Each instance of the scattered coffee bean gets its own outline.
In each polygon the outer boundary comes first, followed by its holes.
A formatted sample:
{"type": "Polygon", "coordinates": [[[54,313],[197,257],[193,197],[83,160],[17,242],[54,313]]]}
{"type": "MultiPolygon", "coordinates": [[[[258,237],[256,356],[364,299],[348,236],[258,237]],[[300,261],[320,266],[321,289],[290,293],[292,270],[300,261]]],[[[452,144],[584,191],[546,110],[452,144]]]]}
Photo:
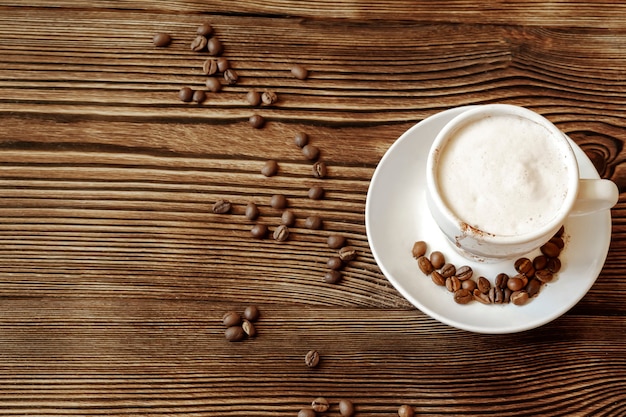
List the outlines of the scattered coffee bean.
{"type": "Polygon", "coordinates": [[[353,404],[350,400],[345,399],[341,399],[338,404],[339,412],[342,417],[350,417],[354,416],[355,408],[353,404]]]}
{"type": "Polygon", "coordinates": [[[564,233],[564,229],[565,231],[563,224],[557,232],[556,232],[554,236],[557,237],[562,237],[564,233]]]}
{"type": "Polygon", "coordinates": [[[341,248],[340,248],[338,252],[338,254],[341,260],[345,262],[348,262],[353,260],[357,258],[357,253],[356,249],[351,246],[345,246],[341,248]]]}
{"type": "Polygon", "coordinates": [[[265,124],[265,120],[262,116],[258,115],[254,115],[249,118],[249,122],[253,128],[257,128],[258,129],[262,128],[265,124]]]}
{"type": "Polygon", "coordinates": [[[506,304],[510,303],[511,299],[512,292],[509,288],[505,288],[503,291],[504,296],[503,301],[504,304],[506,304]]]}
{"type": "Polygon", "coordinates": [[[251,305],[245,308],[243,313],[243,317],[247,320],[251,321],[252,322],[257,321],[260,315],[260,311],[257,306],[251,305]]]}
{"type": "Polygon", "coordinates": [[[285,210],[282,214],[281,219],[281,223],[286,226],[291,227],[295,224],[296,221],[296,217],[294,213],[290,210],[285,210]]]}
{"type": "Polygon", "coordinates": [[[218,69],[217,60],[212,58],[208,58],[210,59],[205,60],[203,64],[203,73],[209,75],[213,75],[217,73],[218,69]]]}
{"type": "Polygon", "coordinates": [[[256,91],[249,91],[246,96],[246,101],[252,106],[258,106],[261,102],[261,94],[256,91]]]}
{"type": "Polygon", "coordinates": [[[552,238],[548,241],[554,244],[561,250],[564,248],[565,244],[564,240],[560,237],[556,237],[556,236],[552,238]]]}
{"type": "Polygon", "coordinates": [[[417,259],[418,266],[421,271],[426,275],[430,275],[434,270],[434,268],[430,260],[426,256],[422,256],[417,259]]]}
{"type": "Polygon", "coordinates": [[[530,259],[523,257],[525,258],[520,258],[515,261],[514,266],[515,270],[521,274],[523,274],[528,277],[532,277],[534,275],[535,271],[533,264],[530,260],[530,259]]]}
{"type": "Polygon", "coordinates": [[[269,177],[276,175],[278,171],[279,167],[278,163],[274,160],[267,160],[261,170],[262,175],[269,177]]]}
{"type": "Polygon", "coordinates": [[[336,256],[331,256],[327,261],[327,267],[332,270],[338,270],[342,268],[343,266],[343,262],[340,257],[336,256]]]}
{"type": "Polygon", "coordinates": [[[205,22],[200,25],[197,29],[197,35],[206,37],[206,38],[210,37],[213,33],[213,29],[211,25],[209,23],[205,22]]]}
{"type": "Polygon", "coordinates": [[[305,227],[312,230],[318,230],[322,228],[323,226],[323,221],[321,217],[316,215],[311,215],[313,216],[308,216],[305,220],[305,227]]]}
{"type": "Polygon", "coordinates": [[[344,236],[336,234],[331,234],[327,239],[327,243],[330,249],[338,249],[344,246],[346,242],[346,238],[344,236]]]}
{"type": "Polygon", "coordinates": [[[224,49],[222,44],[217,37],[213,37],[207,40],[206,46],[209,54],[213,56],[218,56],[222,54],[224,49]]]}
{"type": "Polygon", "coordinates": [[[289,236],[289,229],[287,226],[283,225],[279,225],[274,231],[273,236],[274,240],[281,242],[283,242],[287,240],[289,236]]]}
{"type": "Polygon", "coordinates": [[[525,288],[529,296],[529,297],[533,297],[539,293],[542,283],[542,282],[535,278],[534,278],[530,280],[529,281],[526,287],[527,288],[525,288]]]}
{"type": "Polygon", "coordinates": [[[317,350],[310,350],[305,356],[305,362],[306,366],[311,368],[315,367],[319,364],[320,360],[320,356],[317,350]]]}
{"type": "Polygon", "coordinates": [[[229,213],[232,207],[232,204],[227,200],[221,199],[217,201],[216,201],[213,206],[213,212],[217,214],[224,214],[229,213]]]}
{"type": "Polygon", "coordinates": [[[561,267],[561,262],[559,258],[550,258],[547,263],[547,265],[546,269],[555,274],[560,271],[561,267]]]}
{"type": "Polygon", "coordinates": [[[302,148],[308,144],[308,136],[306,133],[302,132],[297,132],[294,138],[294,142],[298,147],[302,148]]]}
{"type": "Polygon", "coordinates": [[[238,326],[241,324],[242,320],[241,316],[238,312],[234,311],[227,311],[223,316],[223,324],[227,327],[238,326]]]}
{"type": "Polygon", "coordinates": [[[194,92],[192,98],[193,101],[199,104],[204,102],[206,99],[206,93],[202,90],[197,90],[195,91],[194,92]]]}
{"type": "Polygon", "coordinates": [[[461,289],[462,289],[462,284],[460,280],[455,276],[454,275],[449,277],[445,278],[445,285],[448,291],[453,292],[453,293],[461,289]]]}
{"type": "Polygon", "coordinates": [[[157,47],[166,47],[170,45],[172,40],[170,35],[166,33],[156,33],[153,38],[153,44],[157,47]]]}
{"type": "Polygon", "coordinates": [[[316,417],[316,412],[310,408],[302,408],[298,413],[297,417],[316,417]]]}
{"type": "Polygon", "coordinates": [[[416,259],[426,254],[427,249],[427,244],[423,241],[416,241],[413,246],[412,249],[412,256],[416,259]]]}
{"type": "Polygon", "coordinates": [[[477,284],[474,280],[468,279],[464,280],[460,280],[461,284],[461,288],[466,289],[472,292],[473,292],[473,290],[477,288],[477,284]]]}
{"type": "Polygon", "coordinates": [[[490,289],[489,294],[489,298],[491,302],[491,303],[498,304],[502,304],[504,300],[504,293],[502,288],[495,286],[490,289]]]}
{"type": "Polygon", "coordinates": [[[491,287],[491,284],[489,280],[482,276],[478,278],[477,287],[480,292],[486,295],[491,287]]]}
{"type": "Polygon", "coordinates": [[[313,145],[308,144],[303,146],[302,151],[302,152],[306,159],[310,160],[314,160],[318,159],[320,152],[319,148],[313,145]]]}
{"type": "Polygon", "coordinates": [[[518,291],[524,288],[524,284],[522,280],[519,276],[515,276],[508,279],[507,284],[507,288],[509,288],[512,292],[518,291]]]}
{"type": "Polygon", "coordinates": [[[518,306],[526,304],[529,298],[529,296],[528,292],[524,290],[519,290],[521,291],[516,291],[511,294],[510,299],[513,304],[518,306]]]}
{"type": "Polygon", "coordinates": [[[263,224],[255,224],[251,229],[251,235],[256,238],[262,239],[263,238],[267,235],[268,231],[268,229],[267,225],[263,224]]]}
{"type": "Polygon", "coordinates": [[[452,276],[456,274],[456,269],[454,265],[450,263],[446,263],[441,267],[441,271],[440,271],[443,277],[447,278],[452,276]]]}
{"type": "Polygon", "coordinates": [[[284,195],[280,194],[275,194],[271,197],[270,202],[270,206],[276,209],[282,209],[286,208],[288,203],[287,199],[284,195]]]}
{"type": "Polygon", "coordinates": [[[248,337],[252,337],[256,336],[256,329],[254,325],[248,320],[244,319],[241,326],[243,330],[246,334],[248,337]]]}
{"type": "Polygon", "coordinates": [[[291,72],[294,77],[301,80],[305,80],[308,76],[308,70],[304,67],[302,65],[296,64],[291,68],[291,72]]]}
{"type": "Polygon", "coordinates": [[[315,412],[319,413],[323,413],[327,411],[329,409],[330,405],[328,401],[324,398],[322,397],[318,397],[312,401],[311,407],[315,412]]]}
{"type": "Polygon", "coordinates": [[[546,269],[548,262],[548,258],[544,255],[539,255],[533,259],[533,268],[536,270],[546,269]]]}
{"type": "Polygon", "coordinates": [[[325,191],[323,187],[319,186],[313,186],[309,189],[308,193],[308,197],[313,200],[319,200],[323,198],[325,193],[325,191]]]}
{"type": "Polygon", "coordinates": [[[542,270],[540,270],[535,273],[535,278],[536,278],[543,283],[547,283],[552,281],[553,279],[553,273],[546,269],[542,270]]]}
{"type": "Polygon", "coordinates": [[[224,72],[228,69],[230,68],[230,63],[227,58],[221,57],[217,59],[217,63],[218,71],[223,73],[224,72]]]}
{"type": "Polygon", "coordinates": [[[445,286],[446,284],[446,278],[443,277],[438,271],[434,270],[433,270],[431,274],[431,278],[434,283],[439,286],[445,286]]]}
{"type": "Polygon", "coordinates": [[[217,92],[221,91],[222,87],[222,85],[218,78],[212,77],[208,77],[205,83],[206,86],[209,91],[213,92],[217,92]]]}
{"type": "Polygon", "coordinates": [[[554,258],[558,257],[561,251],[561,249],[553,242],[550,241],[540,247],[540,250],[543,254],[549,258],[554,258]]]}
{"type": "Polygon", "coordinates": [[[331,284],[335,284],[342,280],[342,273],[338,270],[330,270],[328,271],[327,271],[324,277],[324,282],[331,284]]]}
{"type": "Polygon", "coordinates": [[[320,179],[325,178],[327,175],[327,167],[324,161],[318,161],[316,162],[315,162],[312,168],[313,176],[320,179]]]}
{"type": "Polygon", "coordinates": [[[477,288],[473,290],[474,301],[475,300],[483,304],[491,304],[488,295],[482,292],[477,288]]]}
{"type": "Polygon", "coordinates": [[[224,80],[225,80],[227,84],[232,85],[236,84],[238,82],[239,78],[238,73],[233,69],[230,68],[223,72],[224,80]]]}
{"type": "Polygon", "coordinates": [[[205,36],[199,35],[194,38],[194,39],[191,43],[191,50],[195,52],[199,52],[202,51],[206,48],[207,44],[207,39],[205,36]]]}
{"type": "Polygon", "coordinates": [[[413,409],[413,408],[408,405],[401,405],[398,410],[398,416],[401,417],[414,417],[415,413],[413,409]]]}
{"type": "Polygon", "coordinates": [[[182,87],[179,91],[178,95],[180,100],[184,102],[191,102],[193,98],[193,90],[189,87],[182,87]]]}
{"type": "Polygon", "coordinates": [[[241,326],[231,326],[233,327],[228,327],[225,331],[225,339],[231,342],[236,342],[244,340],[246,336],[246,334],[241,326]]]}
{"type": "Polygon", "coordinates": [[[445,263],[445,258],[443,254],[439,251],[433,251],[430,256],[430,260],[433,265],[434,269],[439,269],[443,267],[445,263]]]}
{"type": "Polygon", "coordinates": [[[495,286],[498,288],[502,289],[507,287],[507,282],[509,278],[508,274],[502,273],[501,273],[496,276],[495,282],[495,286]]]}
{"type": "Polygon", "coordinates": [[[271,91],[264,91],[261,96],[261,100],[264,105],[271,105],[275,104],[278,100],[278,96],[275,92],[271,91]]]}
{"type": "Polygon", "coordinates": [[[473,276],[473,272],[472,268],[466,265],[462,266],[456,270],[455,274],[459,280],[463,281],[468,280],[473,276]]]}

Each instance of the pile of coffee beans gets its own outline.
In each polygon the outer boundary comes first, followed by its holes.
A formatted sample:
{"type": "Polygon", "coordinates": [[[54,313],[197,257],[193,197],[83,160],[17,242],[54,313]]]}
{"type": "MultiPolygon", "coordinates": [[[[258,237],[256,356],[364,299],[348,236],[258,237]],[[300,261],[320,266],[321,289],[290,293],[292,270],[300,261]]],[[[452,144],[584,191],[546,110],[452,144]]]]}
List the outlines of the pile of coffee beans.
{"type": "Polygon", "coordinates": [[[430,256],[426,256],[427,246],[426,242],[420,241],[415,242],[412,248],[412,256],[417,259],[418,268],[426,275],[430,276],[435,285],[444,286],[453,294],[454,301],[460,304],[466,304],[475,301],[485,304],[506,304],[510,303],[520,306],[525,304],[539,293],[542,285],[552,281],[561,268],[560,255],[565,246],[564,233],[564,227],[561,227],[557,233],[547,242],[540,247],[541,254],[531,259],[524,257],[517,259],[513,265],[517,275],[511,276],[505,273],[500,273],[496,276],[492,285],[491,281],[483,276],[475,277],[474,272],[470,266],[465,265],[458,268],[454,265],[446,262],[444,255],[438,251],[431,252],[430,256]]]}
{"type": "Polygon", "coordinates": [[[256,306],[252,305],[245,308],[243,315],[234,310],[228,311],[222,316],[222,321],[226,329],[224,333],[226,339],[230,342],[237,342],[245,340],[247,338],[255,337],[257,333],[254,324],[258,319],[260,315],[259,309],[256,306]]]}
{"type": "MultiPolygon", "coordinates": [[[[322,397],[318,397],[313,400],[310,407],[307,407],[300,410],[297,415],[299,417],[315,417],[319,414],[325,413],[331,409],[331,404],[326,398],[322,397]]],[[[340,415],[344,417],[350,417],[354,415],[355,411],[355,407],[352,401],[346,399],[342,399],[338,401],[338,410],[340,415]]]]}

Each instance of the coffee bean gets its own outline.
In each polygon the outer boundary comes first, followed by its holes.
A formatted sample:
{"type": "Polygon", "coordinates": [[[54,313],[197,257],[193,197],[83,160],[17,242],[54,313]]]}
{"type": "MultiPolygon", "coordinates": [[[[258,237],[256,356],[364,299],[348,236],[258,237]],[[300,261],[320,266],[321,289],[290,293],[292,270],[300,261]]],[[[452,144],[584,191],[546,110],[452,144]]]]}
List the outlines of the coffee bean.
{"type": "Polygon", "coordinates": [[[243,317],[247,320],[248,320],[252,322],[257,321],[260,315],[260,312],[257,306],[251,305],[246,307],[243,313],[243,317]]]}
{"type": "Polygon", "coordinates": [[[206,99],[206,93],[202,90],[197,90],[195,91],[194,92],[192,98],[193,101],[199,104],[204,102],[206,99]]]}
{"type": "Polygon", "coordinates": [[[532,262],[527,258],[523,257],[516,260],[514,264],[514,267],[519,274],[523,274],[528,277],[532,277],[535,273],[535,269],[532,262]]]}
{"type": "Polygon", "coordinates": [[[342,417],[350,417],[354,416],[355,408],[353,404],[350,400],[345,399],[341,399],[338,404],[339,412],[342,417]]]}
{"type": "Polygon", "coordinates": [[[398,416],[401,417],[414,417],[415,413],[413,409],[413,408],[408,405],[401,405],[398,410],[398,416]]]}
{"type": "Polygon", "coordinates": [[[509,288],[505,288],[504,290],[503,288],[503,304],[507,304],[510,303],[512,293],[513,293],[509,288]]]}
{"type": "Polygon", "coordinates": [[[223,46],[219,39],[215,37],[213,37],[207,40],[206,46],[209,54],[213,56],[218,56],[222,54],[223,52],[223,46]]]}
{"type": "Polygon", "coordinates": [[[235,311],[227,311],[223,316],[223,322],[224,326],[229,327],[236,326],[240,325],[242,321],[241,317],[239,313],[235,311]]]}
{"type": "Polygon", "coordinates": [[[451,276],[443,279],[445,279],[445,285],[448,291],[453,292],[453,293],[461,289],[462,289],[462,284],[460,280],[455,276],[451,276]]]}
{"type": "Polygon", "coordinates": [[[261,98],[262,103],[266,105],[271,105],[275,104],[278,100],[278,96],[275,92],[271,91],[266,91],[262,93],[261,98]]]}
{"type": "Polygon", "coordinates": [[[282,213],[281,218],[281,223],[286,226],[290,227],[294,225],[296,220],[296,217],[294,213],[290,210],[286,210],[282,213]]]}
{"type": "Polygon", "coordinates": [[[291,72],[294,77],[301,80],[305,80],[308,76],[308,70],[301,65],[297,64],[291,68],[291,72]]]}
{"type": "Polygon", "coordinates": [[[282,209],[286,208],[288,203],[287,199],[284,195],[280,194],[275,194],[271,197],[270,202],[270,206],[276,209],[282,209]]]}
{"type": "Polygon", "coordinates": [[[525,289],[528,293],[529,297],[533,297],[539,293],[542,282],[535,278],[534,278],[530,280],[529,281],[525,289]]]}
{"type": "Polygon", "coordinates": [[[535,270],[545,269],[547,266],[548,262],[548,258],[544,255],[539,255],[533,259],[533,266],[535,270]]]}
{"type": "Polygon", "coordinates": [[[455,274],[459,280],[464,281],[469,279],[473,276],[473,272],[472,268],[466,265],[462,266],[456,270],[455,274]]]}
{"type": "Polygon", "coordinates": [[[255,220],[259,217],[260,211],[259,213],[259,209],[255,203],[251,202],[250,201],[246,207],[246,211],[245,215],[248,220],[255,220]]]}
{"type": "Polygon", "coordinates": [[[432,264],[429,259],[425,256],[422,256],[417,259],[417,263],[420,270],[426,275],[430,275],[434,270],[432,264]]]}
{"type": "Polygon", "coordinates": [[[472,292],[473,292],[473,290],[477,288],[477,284],[474,280],[468,279],[464,280],[461,280],[461,288],[466,289],[472,292]]]}
{"type": "Polygon", "coordinates": [[[343,262],[340,257],[336,256],[332,256],[334,257],[330,257],[327,261],[327,267],[332,270],[338,270],[342,268],[343,264],[343,262]]]}
{"type": "Polygon", "coordinates": [[[321,229],[323,225],[323,221],[321,217],[316,215],[312,215],[314,216],[308,216],[305,220],[305,227],[312,230],[317,230],[321,229]]]}
{"type": "Polygon", "coordinates": [[[309,189],[308,193],[308,197],[313,200],[319,200],[323,198],[325,193],[325,191],[323,187],[319,186],[314,186],[309,189]]]}
{"type": "Polygon", "coordinates": [[[561,250],[563,249],[565,245],[564,240],[560,237],[553,237],[548,241],[554,244],[561,250]]]}
{"type": "Polygon", "coordinates": [[[527,303],[529,299],[529,295],[526,291],[522,290],[518,291],[516,291],[512,293],[510,298],[512,303],[519,306],[527,303]]]}
{"type": "Polygon", "coordinates": [[[226,340],[230,341],[231,342],[236,342],[244,340],[246,336],[246,334],[241,326],[234,326],[226,328],[225,333],[224,333],[226,340]]]}
{"type": "Polygon", "coordinates": [[[433,270],[431,274],[431,278],[434,283],[439,286],[445,286],[446,282],[446,279],[443,277],[441,275],[438,271],[434,270],[433,270]]]}
{"type": "Polygon", "coordinates": [[[327,239],[327,243],[330,249],[338,249],[344,246],[346,242],[346,238],[344,236],[336,234],[331,234],[327,239]]]}
{"type": "Polygon", "coordinates": [[[213,33],[213,29],[211,25],[209,23],[205,22],[200,25],[197,29],[197,35],[206,37],[210,37],[213,33]]]}
{"type": "Polygon", "coordinates": [[[486,278],[482,276],[478,278],[477,287],[480,292],[486,295],[491,287],[491,284],[487,278],[486,280],[486,278]]]}
{"type": "Polygon", "coordinates": [[[535,277],[540,281],[544,283],[547,283],[552,281],[554,276],[553,273],[546,269],[542,270],[540,270],[536,272],[535,277]]]}
{"type": "Polygon", "coordinates": [[[304,408],[299,411],[297,417],[316,417],[316,412],[311,409],[312,408],[304,408]]]}
{"type": "Polygon", "coordinates": [[[554,274],[555,274],[560,271],[561,267],[561,262],[559,258],[550,258],[547,263],[546,268],[548,270],[554,274]]]}
{"type": "Polygon", "coordinates": [[[246,101],[252,106],[258,106],[261,102],[261,94],[256,91],[249,91],[246,96],[246,101]]]}
{"type": "Polygon", "coordinates": [[[225,80],[227,84],[232,85],[236,84],[238,82],[239,78],[237,72],[233,69],[228,68],[223,74],[224,80],[225,80]]]}
{"type": "Polygon", "coordinates": [[[249,118],[249,122],[253,128],[255,128],[259,129],[263,127],[265,123],[265,119],[262,116],[258,115],[254,115],[249,118]]]}
{"type": "Polygon", "coordinates": [[[331,284],[335,284],[339,282],[342,278],[342,273],[338,270],[331,270],[327,271],[324,277],[324,282],[331,284]]]}
{"type": "Polygon", "coordinates": [[[495,286],[489,290],[489,299],[491,303],[498,304],[502,304],[504,300],[504,293],[502,288],[495,286]]]}
{"type": "Polygon", "coordinates": [[[191,50],[195,52],[199,52],[205,49],[207,45],[207,39],[205,36],[199,35],[194,38],[194,39],[191,43],[191,50]]]}
{"type": "Polygon", "coordinates": [[[248,320],[244,319],[241,326],[243,330],[246,334],[248,337],[252,337],[256,336],[256,329],[254,325],[248,320]]]}
{"type": "Polygon", "coordinates": [[[222,87],[222,85],[218,78],[212,77],[208,77],[205,83],[205,84],[209,91],[213,92],[217,92],[221,91],[222,87]]]}
{"type": "Polygon", "coordinates": [[[329,408],[329,403],[326,399],[322,397],[318,397],[312,401],[311,407],[314,411],[318,413],[322,413],[326,412],[329,408]]]}
{"type": "Polygon", "coordinates": [[[221,199],[217,201],[216,201],[213,206],[213,212],[217,214],[225,214],[231,211],[232,205],[228,200],[221,199]]]}
{"type": "Polygon", "coordinates": [[[189,87],[182,87],[179,91],[178,95],[180,100],[184,102],[191,102],[193,98],[193,90],[189,87]]]}
{"type": "Polygon", "coordinates": [[[308,136],[306,133],[302,132],[297,132],[294,138],[294,142],[298,147],[302,148],[308,144],[308,136]]]}
{"type": "Polygon", "coordinates": [[[320,152],[319,148],[313,145],[308,144],[303,146],[302,151],[302,152],[306,159],[310,160],[314,160],[318,159],[320,152]]]}
{"type": "Polygon", "coordinates": [[[446,263],[441,267],[441,271],[440,271],[443,277],[447,278],[452,276],[456,274],[456,269],[454,265],[450,263],[446,263]]]}
{"type": "Polygon", "coordinates": [[[525,286],[521,278],[517,276],[508,279],[507,284],[507,288],[514,292],[517,291],[521,290],[525,286]]]}
{"type": "Polygon", "coordinates": [[[170,45],[172,40],[170,35],[166,33],[156,33],[153,38],[153,44],[157,47],[166,47],[170,45]]]}
{"type": "Polygon", "coordinates": [[[412,256],[417,259],[421,256],[425,255],[425,254],[427,250],[427,244],[423,241],[416,241],[413,246],[412,249],[412,256]]]}
{"type": "Polygon", "coordinates": [[[339,257],[342,261],[347,262],[354,260],[357,256],[357,252],[354,247],[349,246],[345,246],[341,248],[340,248],[338,252],[339,257]]]}
{"type": "Polygon", "coordinates": [[[267,225],[263,224],[255,224],[251,229],[251,235],[256,238],[262,239],[263,238],[267,235],[268,231],[268,229],[267,225]]]}
{"type": "Polygon", "coordinates": [[[305,362],[306,366],[311,368],[315,367],[319,364],[320,360],[320,356],[317,350],[310,350],[305,356],[305,362]]]}
{"type": "Polygon", "coordinates": [[[563,224],[557,232],[556,232],[554,236],[557,237],[562,237],[564,233],[564,229],[565,231],[563,224]]]}
{"type": "Polygon", "coordinates": [[[509,278],[508,274],[502,273],[501,273],[496,276],[495,283],[495,287],[502,289],[507,287],[507,282],[509,278]]]}
{"type": "Polygon", "coordinates": [[[482,292],[477,288],[475,289],[474,289],[472,293],[475,300],[483,304],[491,304],[491,302],[489,299],[488,295],[482,292]]]}
{"type": "Polygon", "coordinates": [[[218,71],[217,60],[211,58],[206,60],[205,60],[202,67],[203,73],[209,75],[213,75],[217,73],[218,71]]]}
{"type": "Polygon", "coordinates": [[[319,161],[315,162],[312,168],[313,176],[320,179],[325,178],[327,175],[327,168],[326,164],[322,161],[319,161]]]}
{"type": "Polygon", "coordinates": [[[550,241],[540,247],[540,250],[543,254],[549,258],[554,258],[558,257],[561,251],[561,248],[560,248],[554,243],[550,241]]]}
{"type": "Polygon", "coordinates": [[[269,177],[276,175],[278,171],[279,167],[278,163],[274,160],[267,160],[261,170],[262,175],[269,177]]]}
{"type": "Polygon", "coordinates": [[[228,69],[230,68],[230,64],[228,60],[229,59],[223,58],[225,57],[221,57],[217,59],[217,63],[218,71],[220,72],[224,72],[228,69]]]}
{"type": "Polygon", "coordinates": [[[433,251],[430,256],[430,260],[436,270],[442,268],[445,263],[445,258],[443,254],[439,251],[433,251]]]}
{"type": "Polygon", "coordinates": [[[273,236],[274,240],[281,242],[283,242],[287,240],[289,236],[289,230],[287,226],[283,225],[279,225],[274,231],[273,236]]]}

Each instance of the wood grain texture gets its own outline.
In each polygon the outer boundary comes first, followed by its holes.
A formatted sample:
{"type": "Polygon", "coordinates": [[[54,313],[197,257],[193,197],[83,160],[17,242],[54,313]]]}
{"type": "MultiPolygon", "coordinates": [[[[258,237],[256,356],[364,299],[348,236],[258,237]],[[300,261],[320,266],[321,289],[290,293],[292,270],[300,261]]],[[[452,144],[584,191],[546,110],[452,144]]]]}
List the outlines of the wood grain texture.
{"type": "Polygon", "coordinates": [[[485,336],[454,330],[415,310],[382,275],[369,249],[364,226],[365,201],[370,178],[383,154],[402,133],[422,119],[454,106],[496,102],[524,105],[544,114],[581,146],[601,174],[625,190],[626,29],[624,5],[601,2],[413,2],[306,1],[46,2],[0,2],[0,381],[0,415],[120,415],[293,416],[320,394],[332,401],[330,415],[338,415],[337,401],[345,397],[355,402],[359,416],[396,415],[400,404],[411,404],[420,415],[519,415],[626,416],[626,214],[623,197],[613,211],[612,243],[604,269],[585,298],[563,317],[541,328],[515,335],[485,336]],[[198,105],[179,102],[177,92],[183,85],[201,89],[206,78],[200,70],[206,55],[189,50],[197,25],[206,20],[212,24],[241,80],[198,105]],[[252,239],[244,208],[251,200],[260,206],[260,221],[275,229],[283,212],[268,205],[273,194],[284,194],[298,219],[288,242],[252,239]],[[257,338],[230,344],[223,338],[222,313],[254,303],[262,309],[257,338]],[[337,254],[325,244],[330,233],[343,233],[358,252],[338,286],[322,282],[328,257],[337,254]],[[314,179],[309,162],[292,140],[296,132],[307,132],[328,165],[328,179],[314,179]],[[267,89],[280,95],[277,105],[253,108],[244,100],[247,91],[267,89]],[[307,369],[302,358],[310,348],[323,354],[320,368],[307,369]],[[171,33],[174,43],[165,49],[152,46],[152,35],[157,32],[171,33]],[[212,204],[222,197],[234,202],[231,214],[212,214],[212,204]],[[267,159],[279,161],[279,175],[267,179],[259,171],[267,159]],[[304,218],[317,214],[325,220],[323,230],[307,230],[304,218]],[[308,80],[296,80],[289,71],[297,63],[311,70],[308,80]],[[308,199],[308,188],[318,183],[327,190],[324,200],[308,199]],[[269,121],[263,129],[252,129],[247,119],[259,113],[269,121]]]}

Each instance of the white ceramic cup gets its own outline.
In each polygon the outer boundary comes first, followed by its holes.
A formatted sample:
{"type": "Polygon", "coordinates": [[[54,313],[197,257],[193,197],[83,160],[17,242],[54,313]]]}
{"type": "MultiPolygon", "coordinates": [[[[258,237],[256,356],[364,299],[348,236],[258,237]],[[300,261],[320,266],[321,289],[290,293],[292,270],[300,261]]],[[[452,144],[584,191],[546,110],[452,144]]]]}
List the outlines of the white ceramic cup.
{"type": "Polygon", "coordinates": [[[568,138],[546,118],[526,108],[503,104],[490,104],[471,108],[452,119],[438,134],[433,143],[427,159],[427,200],[430,211],[437,225],[463,256],[475,261],[500,261],[521,256],[539,248],[557,232],[568,216],[581,215],[612,208],[616,203],[620,193],[612,181],[600,179],[580,179],[576,158],[568,138]]]}

